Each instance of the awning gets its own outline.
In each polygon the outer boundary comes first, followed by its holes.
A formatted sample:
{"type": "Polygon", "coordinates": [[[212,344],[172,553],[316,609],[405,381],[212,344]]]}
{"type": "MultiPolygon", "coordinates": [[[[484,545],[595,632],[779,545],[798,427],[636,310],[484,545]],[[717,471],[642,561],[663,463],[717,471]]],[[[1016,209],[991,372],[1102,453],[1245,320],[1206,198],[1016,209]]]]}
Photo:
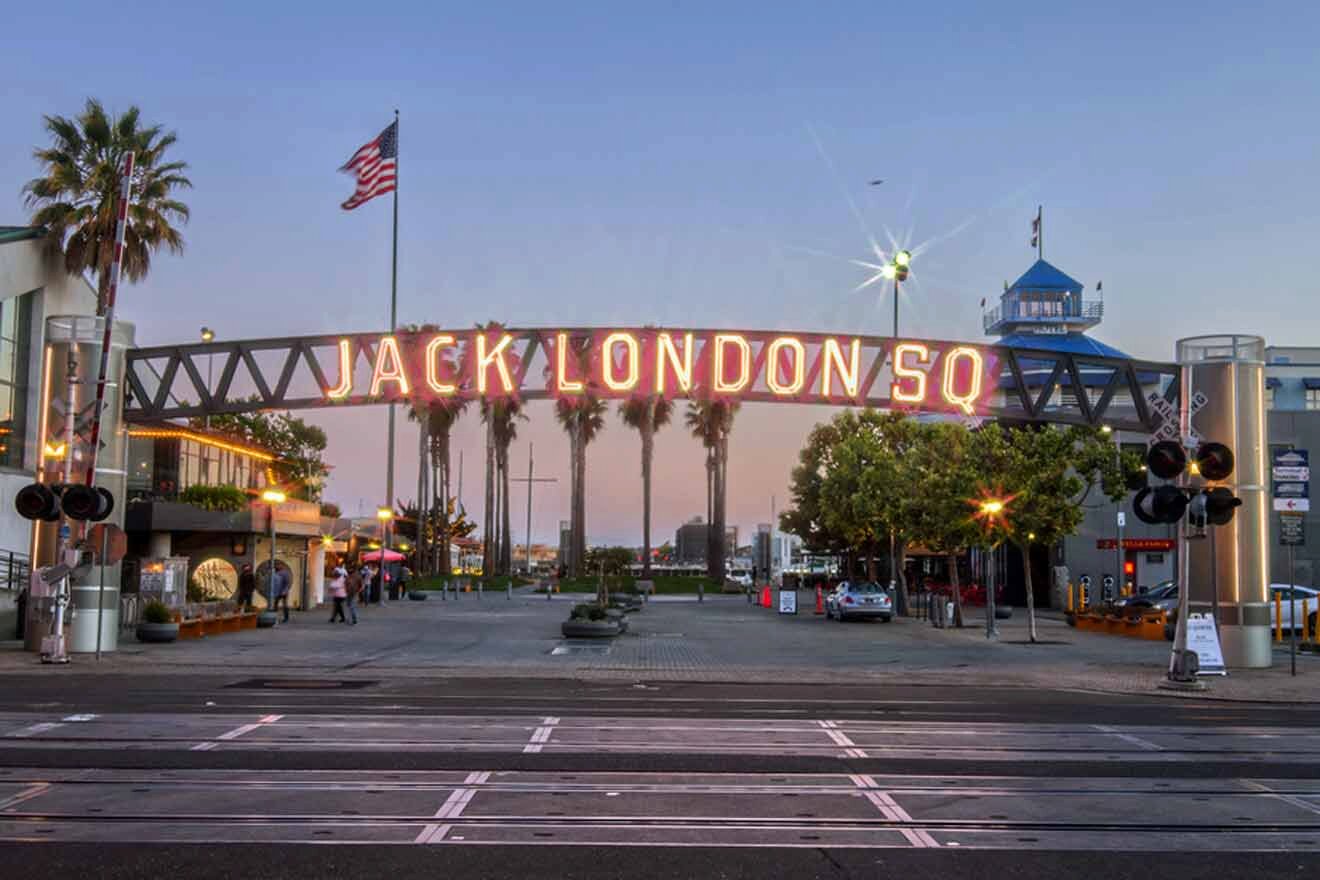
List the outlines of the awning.
{"type": "Polygon", "coordinates": [[[1269,389],[1279,389],[1282,385],[1281,379],[1274,377],[1266,377],[1265,382],[1265,387],[1269,389]]]}
{"type": "Polygon", "coordinates": [[[1302,379],[1305,389],[1312,390],[1320,389],[1320,377],[1306,377],[1302,379]]]}

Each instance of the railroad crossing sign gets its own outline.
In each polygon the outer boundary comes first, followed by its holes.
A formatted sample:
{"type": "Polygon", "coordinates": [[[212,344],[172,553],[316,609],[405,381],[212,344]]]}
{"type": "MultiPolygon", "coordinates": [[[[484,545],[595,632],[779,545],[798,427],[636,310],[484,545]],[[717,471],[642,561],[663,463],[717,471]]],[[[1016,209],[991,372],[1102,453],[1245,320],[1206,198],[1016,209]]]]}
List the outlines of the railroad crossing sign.
{"type": "Polygon", "coordinates": [[[1200,444],[1202,438],[1190,424],[1191,417],[1208,404],[1208,399],[1203,392],[1196,391],[1190,399],[1188,408],[1189,416],[1188,433],[1182,436],[1179,414],[1176,407],[1158,393],[1153,392],[1149,394],[1147,399],[1152,411],[1161,418],[1161,424],[1151,435],[1150,444],[1165,440],[1180,441],[1185,448],[1194,448],[1200,444]]]}

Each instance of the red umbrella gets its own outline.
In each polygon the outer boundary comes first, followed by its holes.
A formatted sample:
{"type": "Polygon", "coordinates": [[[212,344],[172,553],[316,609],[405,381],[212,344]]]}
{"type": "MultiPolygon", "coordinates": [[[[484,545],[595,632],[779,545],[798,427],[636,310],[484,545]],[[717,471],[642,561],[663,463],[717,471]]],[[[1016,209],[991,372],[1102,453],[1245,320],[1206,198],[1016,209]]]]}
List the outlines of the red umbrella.
{"type": "Polygon", "coordinates": [[[404,555],[392,550],[376,550],[361,554],[360,559],[367,562],[377,562],[381,560],[381,554],[385,553],[385,561],[394,562],[404,561],[406,558],[404,555]]]}

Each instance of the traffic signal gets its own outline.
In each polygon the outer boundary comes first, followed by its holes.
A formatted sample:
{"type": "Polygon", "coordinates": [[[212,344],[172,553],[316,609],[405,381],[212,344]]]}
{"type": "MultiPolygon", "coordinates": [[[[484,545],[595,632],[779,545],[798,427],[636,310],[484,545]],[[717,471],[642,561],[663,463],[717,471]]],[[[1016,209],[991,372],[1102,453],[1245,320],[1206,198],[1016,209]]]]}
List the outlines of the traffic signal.
{"type": "Polygon", "coordinates": [[[1186,453],[1179,442],[1166,440],[1157,442],[1151,446],[1147,454],[1147,464],[1149,471],[1159,478],[1164,479],[1174,479],[1183,473],[1186,468],[1187,462],[1186,453]]]}
{"type": "Polygon", "coordinates": [[[56,522],[62,513],[74,520],[99,522],[109,517],[114,507],[113,495],[103,487],[91,487],[81,484],[50,484],[33,483],[20,489],[15,497],[15,509],[24,519],[56,522]]]}
{"type": "Polygon", "coordinates": [[[61,510],[59,497],[49,486],[39,483],[33,483],[22,488],[17,492],[14,500],[15,508],[19,515],[25,519],[53,522],[59,519],[61,510]]]}
{"type": "Polygon", "coordinates": [[[1183,517],[1188,505],[1188,498],[1181,490],[1173,486],[1165,485],[1157,487],[1147,487],[1140,490],[1134,498],[1133,509],[1136,516],[1143,522],[1151,525],[1176,523],[1183,517]]]}
{"type": "Polygon", "coordinates": [[[1201,443],[1195,454],[1195,458],[1200,475],[1206,480],[1216,482],[1225,480],[1232,474],[1234,467],[1234,457],[1232,452],[1225,444],[1214,442],[1201,443]]]}
{"type": "Polygon", "coordinates": [[[1203,495],[1205,502],[1206,521],[1211,525],[1227,525],[1232,519],[1236,508],[1242,504],[1242,500],[1232,494],[1230,489],[1223,487],[1216,487],[1206,491],[1203,495]]]}

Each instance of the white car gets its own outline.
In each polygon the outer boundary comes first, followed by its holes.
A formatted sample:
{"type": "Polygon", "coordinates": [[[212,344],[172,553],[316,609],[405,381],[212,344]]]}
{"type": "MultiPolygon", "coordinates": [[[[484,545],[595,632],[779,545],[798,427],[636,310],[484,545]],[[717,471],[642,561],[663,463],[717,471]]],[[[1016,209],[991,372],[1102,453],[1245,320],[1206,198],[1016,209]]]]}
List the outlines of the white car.
{"type": "Polygon", "coordinates": [[[745,570],[736,570],[727,575],[727,580],[731,583],[735,584],[744,588],[751,588],[753,585],[753,579],[751,573],[745,570]]]}
{"type": "Polygon", "coordinates": [[[1318,613],[1320,613],[1320,591],[1314,588],[1298,586],[1294,588],[1286,584],[1271,584],[1268,598],[1270,613],[1270,625],[1272,630],[1278,625],[1277,620],[1281,614],[1283,629],[1288,630],[1301,627],[1303,619],[1303,600],[1306,601],[1307,624],[1311,631],[1315,631],[1318,613]],[[1296,602],[1290,602],[1290,592],[1295,589],[1296,602]]]}

